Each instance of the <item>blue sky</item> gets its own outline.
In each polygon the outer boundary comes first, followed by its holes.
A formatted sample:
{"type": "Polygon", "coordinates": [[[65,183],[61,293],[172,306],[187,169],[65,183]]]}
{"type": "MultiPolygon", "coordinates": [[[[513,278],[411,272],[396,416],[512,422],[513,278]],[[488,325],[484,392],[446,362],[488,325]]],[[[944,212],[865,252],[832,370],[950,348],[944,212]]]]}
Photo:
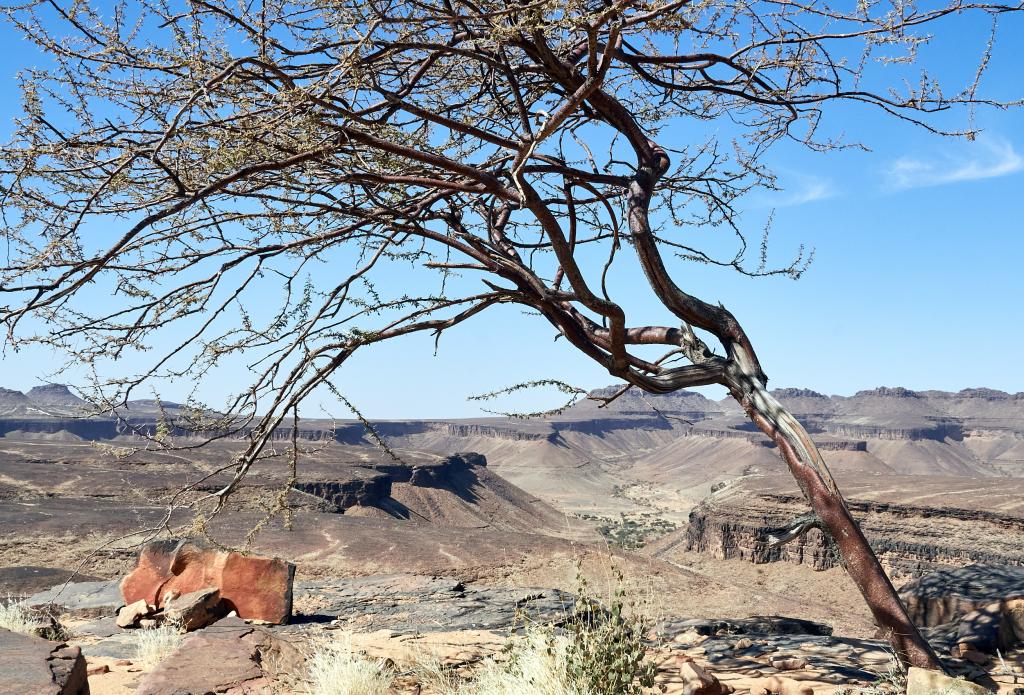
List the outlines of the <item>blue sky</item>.
{"type": "MultiPolygon", "coordinates": [[[[744,278],[721,268],[679,266],[680,284],[706,300],[723,302],[739,319],[751,336],[772,386],[800,386],[843,396],[882,384],[951,390],[980,386],[1024,392],[1024,266],[1024,112],[979,110],[975,121],[984,131],[976,141],[939,138],[868,110],[843,107],[826,120],[826,126],[871,148],[820,154],[785,144],[770,155],[785,192],[752,196],[745,204],[743,221],[755,239],[773,208],[772,258],[784,263],[802,243],[815,248],[815,262],[801,280],[744,278]]],[[[430,336],[411,337],[356,354],[337,381],[350,398],[370,417],[468,417],[481,415],[480,406],[465,397],[531,379],[558,378],[588,389],[612,382],[611,377],[562,342],[554,342],[551,326],[514,308],[501,307],[447,333],[436,356],[430,336]]],[[[1019,67],[1024,45],[1024,17],[1005,21],[983,87],[1002,98],[1024,97],[1024,76],[1019,67]]],[[[977,25],[925,50],[923,57],[939,76],[958,84],[972,73],[988,27],[977,25]]],[[[0,133],[6,135],[18,101],[13,76],[23,65],[39,62],[34,50],[5,27],[0,30],[6,49],[0,60],[0,133]]],[[[53,357],[40,352],[10,353],[0,365],[0,385],[25,390],[40,382],[53,364],[53,357]]],[[[536,409],[557,403],[557,396],[536,392],[509,403],[508,407],[536,409]]],[[[325,396],[311,404],[305,415],[349,415],[325,396]]],[[[203,393],[215,404],[217,392],[231,391],[230,374],[204,386],[203,393]]],[[[642,307],[635,321],[670,321],[651,307],[649,317],[642,307]]],[[[623,267],[619,283],[636,282],[623,267]]],[[[184,396],[172,390],[162,395],[172,400],[184,396]]],[[[964,124],[963,112],[952,122],[964,124]]]]}

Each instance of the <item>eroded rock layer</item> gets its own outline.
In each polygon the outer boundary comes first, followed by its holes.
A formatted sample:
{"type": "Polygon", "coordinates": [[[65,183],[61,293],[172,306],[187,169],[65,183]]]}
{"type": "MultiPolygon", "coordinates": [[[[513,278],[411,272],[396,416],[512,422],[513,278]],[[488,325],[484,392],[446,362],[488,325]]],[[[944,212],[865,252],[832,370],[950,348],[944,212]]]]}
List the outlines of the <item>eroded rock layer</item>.
{"type": "MultiPolygon", "coordinates": [[[[982,481],[965,479],[890,476],[885,489],[871,488],[872,481],[843,484],[851,510],[884,563],[898,573],[914,574],[940,567],[985,563],[996,565],[1024,565],[1024,481],[982,481]]],[[[722,559],[738,558],[759,564],[780,561],[809,564],[819,571],[839,565],[839,559],[828,536],[814,526],[793,541],[774,547],[771,539],[810,510],[785,476],[767,476],[730,483],[692,510],[687,527],[658,542],[653,552],[664,556],[679,550],[705,552],[722,559]]]]}

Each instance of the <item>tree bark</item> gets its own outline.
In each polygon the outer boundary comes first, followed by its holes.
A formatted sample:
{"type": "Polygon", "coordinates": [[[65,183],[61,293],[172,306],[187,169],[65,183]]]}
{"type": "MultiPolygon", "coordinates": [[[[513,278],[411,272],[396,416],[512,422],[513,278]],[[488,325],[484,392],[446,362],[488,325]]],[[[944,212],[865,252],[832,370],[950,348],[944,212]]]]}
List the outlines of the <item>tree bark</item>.
{"type": "Polygon", "coordinates": [[[727,376],[727,386],[753,422],[778,445],[781,454],[810,504],[836,542],[847,572],[863,595],[878,625],[888,632],[888,639],[897,657],[903,664],[945,672],[944,667],[934,651],[911,620],[896,591],[847,506],[819,451],[802,425],[768,392],[759,378],[733,369],[727,376]]]}

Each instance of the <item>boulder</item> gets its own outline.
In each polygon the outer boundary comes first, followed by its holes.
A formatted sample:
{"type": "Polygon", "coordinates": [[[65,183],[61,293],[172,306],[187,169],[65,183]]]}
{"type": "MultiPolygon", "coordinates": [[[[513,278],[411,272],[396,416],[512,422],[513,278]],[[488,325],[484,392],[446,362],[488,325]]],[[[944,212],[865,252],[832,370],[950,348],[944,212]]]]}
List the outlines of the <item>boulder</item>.
{"type": "Polygon", "coordinates": [[[973,650],[987,654],[995,654],[997,650],[1007,651],[1017,642],[1015,631],[1002,602],[995,602],[965,615],[958,621],[956,643],[965,652],[964,645],[973,650]]]}
{"type": "Polygon", "coordinates": [[[806,658],[800,657],[775,657],[770,660],[770,666],[780,671],[787,671],[804,669],[808,666],[808,662],[806,658]]]}
{"type": "Polygon", "coordinates": [[[282,560],[248,555],[210,548],[191,540],[158,541],[147,544],[140,553],[136,568],[122,580],[121,591],[126,603],[142,600],[162,608],[168,595],[180,596],[212,587],[218,589],[226,611],[235,611],[241,618],[280,624],[290,620],[292,605],[292,589],[295,566],[282,560]]]}
{"type": "Polygon", "coordinates": [[[0,629],[0,693],[7,695],[88,695],[89,689],[86,671],[86,662],[78,647],[69,647],[65,644],[0,629]]]}
{"type": "Polygon", "coordinates": [[[1010,629],[1011,629],[1017,642],[1024,643],[1024,598],[1020,598],[1009,600],[1004,602],[1003,611],[1010,629]]]}
{"type": "Polygon", "coordinates": [[[141,620],[149,615],[152,611],[149,605],[145,599],[140,599],[120,608],[117,614],[116,625],[122,628],[129,628],[136,627],[141,620]]]}
{"type": "Polygon", "coordinates": [[[929,627],[941,625],[996,602],[1017,598],[1024,598],[1024,567],[987,565],[978,564],[960,568],[946,568],[929,573],[909,583],[900,590],[900,595],[907,607],[910,617],[920,626],[929,627]]]}
{"type": "Polygon", "coordinates": [[[164,620],[180,625],[183,630],[187,632],[199,629],[216,622],[226,614],[220,595],[220,591],[214,587],[208,587],[203,589],[177,597],[166,597],[163,608],[163,616],[164,620]]]}
{"type": "Polygon", "coordinates": [[[733,692],[732,687],[721,684],[716,677],[694,662],[690,661],[683,663],[678,669],[683,682],[682,695],[723,695],[733,692]]]}
{"type": "Polygon", "coordinates": [[[910,667],[908,673],[906,695],[991,695],[991,691],[986,688],[962,679],[956,679],[936,671],[910,667]]]}
{"type": "Polygon", "coordinates": [[[237,617],[230,616],[187,637],[180,647],[166,658],[143,678],[136,691],[136,695],[201,695],[225,692],[234,688],[244,692],[259,692],[261,687],[270,692],[276,676],[280,673],[300,673],[303,667],[303,660],[298,648],[258,627],[249,625],[237,617]]]}

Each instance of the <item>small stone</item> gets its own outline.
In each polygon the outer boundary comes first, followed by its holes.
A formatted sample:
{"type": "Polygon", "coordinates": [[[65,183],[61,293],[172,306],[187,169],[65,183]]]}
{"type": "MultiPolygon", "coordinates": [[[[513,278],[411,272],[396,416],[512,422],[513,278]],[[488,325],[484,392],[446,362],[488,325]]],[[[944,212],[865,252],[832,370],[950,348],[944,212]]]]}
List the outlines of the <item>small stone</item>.
{"type": "Polygon", "coordinates": [[[992,695],[988,689],[965,680],[953,678],[937,671],[923,669],[915,667],[910,667],[908,674],[906,695],[934,695],[939,692],[945,695],[992,695]]]}
{"type": "Polygon", "coordinates": [[[123,628],[130,628],[135,626],[141,619],[150,614],[150,608],[145,599],[140,599],[121,608],[118,612],[116,622],[117,626],[123,628]]]}
{"type": "Polygon", "coordinates": [[[770,662],[770,666],[780,671],[786,671],[799,670],[807,667],[808,663],[806,658],[785,657],[787,658],[773,658],[770,662]]]}
{"type": "Polygon", "coordinates": [[[689,645],[694,644],[701,640],[702,636],[695,631],[690,630],[678,634],[674,636],[673,641],[677,643],[689,645]]]}
{"type": "Polygon", "coordinates": [[[86,672],[88,676],[93,676],[105,674],[110,672],[110,666],[105,664],[89,667],[88,667],[86,672]]]}
{"type": "Polygon", "coordinates": [[[144,618],[140,619],[138,624],[140,628],[145,629],[152,629],[158,626],[158,621],[154,619],[150,618],[144,618]]]}
{"type": "Polygon", "coordinates": [[[132,666],[133,662],[128,659],[119,659],[114,662],[114,666],[132,666]]]}
{"type": "Polygon", "coordinates": [[[742,638],[733,645],[733,649],[736,651],[739,651],[747,649],[753,646],[753,641],[748,638],[742,638]]]}
{"type": "Polygon", "coordinates": [[[679,672],[684,684],[682,691],[685,695],[720,695],[731,692],[731,688],[724,687],[713,675],[694,662],[686,662],[680,666],[679,672]]]}
{"type": "Polygon", "coordinates": [[[961,650],[960,658],[973,663],[981,665],[988,663],[991,659],[988,655],[972,649],[961,650]]]}

